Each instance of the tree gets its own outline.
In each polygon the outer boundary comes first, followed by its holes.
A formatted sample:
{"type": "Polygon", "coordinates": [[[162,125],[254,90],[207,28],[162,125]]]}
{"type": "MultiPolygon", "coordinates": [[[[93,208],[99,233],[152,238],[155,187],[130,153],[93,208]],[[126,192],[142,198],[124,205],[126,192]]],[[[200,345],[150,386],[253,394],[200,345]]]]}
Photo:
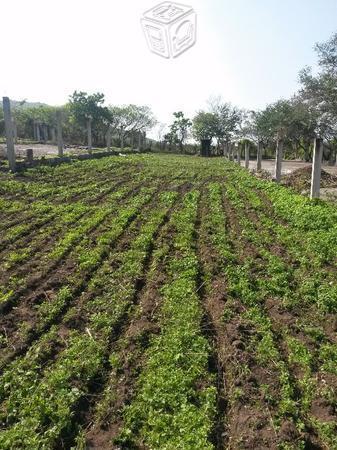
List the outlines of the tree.
{"type": "Polygon", "coordinates": [[[19,135],[24,136],[31,138],[34,138],[34,122],[52,127],[56,126],[55,125],[55,114],[56,108],[52,106],[44,105],[29,106],[24,101],[16,103],[12,110],[13,119],[15,120],[19,135]]]}
{"type": "Polygon", "coordinates": [[[122,106],[113,106],[109,108],[111,114],[109,123],[113,133],[114,132],[117,133],[120,141],[121,148],[124,148],[124,144],[127,133],[132,125],[133,121],[132,112],[131,114],[131,109],[127,104],[122,106]]]}
{"type": "Polygon", "coordinates": [[[169,150],[172,150],[173,145],[176,145],[177,143],[177,137],[175,133],[169,132],[164,135],[164,141],[166,145],[166,142],[169,146],[169,150]]]}
{"type": "Polygon", "coordinates": [[[234,106],[227,102],[223,102],[220,96],[209,99],[208,104],[209,102],[210,112],[213,113],[217,118],[217,127],[216,132],[214,136],[217,140],[217,145],[218,147],[225,142],[230,142],[233,138],[239,131],[239,126],[242,121],[242,116],[243,112],[238,108],[234,106]]]}
{"type": "Polygon", "coordinates": [[[268,145],[274,146],[277,140],[280,136],[293,154],[298,148],[302,148],[307,160],[309,157],[309,152],[312,140],[315,135],[315,131],[317,124],[317,117],[307,104],[303,103],[299,97],[294,97],[290,100],[280,100],[267,106],[264,110],[256,112],[252,111],[248,113],[247,120],[243,129],[244,137],[251,139],[256,143],[260,142],[265,147],[268,145]]]}
{"type": "Polygon", "coordinates": [[[136,131],[139,137],[139,145],[140,143],[142,134],[146,135],[146,132],[154,127],[157,122],[155,118],[151,109],[147,106],[129,105],[130,111],[130,115],[132,119],[132,123],[129,132],[133,136],[136,131]]]}
{"type": "Polygon", "coordinates": [[[310,67],[304,68],[299,75],[299,79],[302,85],[299,96],[318,117],[316,133],[325,139],[325,145],[330,148],[330,163],[333,164],[336,158],[337,140],[337,32],[327,42],[316,44],[315,49],[318,56],[319,73],[314,76],[310,67]]]}
{"type": "Polygon", "coordinates": [[[79,125],[82,129],[86,129],[88,121],[91,118],[92,130],[94,136],[97,141],[100,134],[105,134],[108,124],[111,118],[109,109],[103,105],[104,103],[104,94],[100,93],[88,94],[82,91],[76,91],[70,96],[69,103],[69,110],[71,114],[70,120],[74,124],[79,125]]]}
{"type": "Polygon", "coordinates": [[[171,140],[168,142],[178,144],[181,152],[183,152],[185,142],[188,136],[188,132],[192,124],[191,120],[185,117],[183,111],[173,113],[175,119],[173,123],[170,127],[170,132],[166,136],[171,140]]]}
{"type": "Polygon", "coordinates": [[[157,137],[157,140],[159,144],[159,149],[161,150],[165,142],[165,138],[166,134],[165,132],[167,128],[167,125],[164,123],[158,122],[160,123],[157,123],[156,133],[157,137]]]}
{"type": "Polygon", "coordinates": [[[102,120],[102,118],[109,118],[109,112],[108,108],[102,106],[104,102],[104,94],[100,93],[95,93],[90,95],[85,92],[79,91],[75,91],[70,97],[70,109],[76,119],[81,125],[85,127],[89,116],[92,118],[93,123],[98,122],[102,120]]]}
{"type": "Polygon", "coordinates": [[[337,75],[337,33],[334,33],[328,41],[323,43],[317,43],[315,47],[316,53],[317,51],[319,61],[318,62],[320,67],[324,68],[326,72],[332,74],[337,75]]]}
{"type": "Polygon", "coordinates": [[[219,117],[215,114],[211,112],[199,111],[196,115],[193,120],[193,137],[197,140],[201,141],[202,140],[207,139],[211,140],[216,137],[218,132],[219,126],[219,117]]]}
{"type": "Polygon", "coordinates": [[[131,104],[130,105],[114,106],[109,107],[110,114],[109,123],[112,131],[118,133],[122,149],[124,146],[125,138],[136,131],[138,134],[146,132],[156,124],[156,120],[151,109],[147,106],[139,106],[131,104]]]}

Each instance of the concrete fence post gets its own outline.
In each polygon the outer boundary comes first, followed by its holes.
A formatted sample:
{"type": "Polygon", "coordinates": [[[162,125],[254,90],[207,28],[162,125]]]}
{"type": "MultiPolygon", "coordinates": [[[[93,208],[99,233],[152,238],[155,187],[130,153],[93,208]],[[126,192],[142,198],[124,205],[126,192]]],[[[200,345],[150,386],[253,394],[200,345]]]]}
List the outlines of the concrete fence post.
{"type": "Polygon", "coordinates": [[[107,150],[110,151],[111,149],[111,136],[112,132],[111,125],[109,125],[108,128],[106,136],[106,142],[107,150]]]}
{"type": "Polygon", "coordinates": [[[240,166],[241,164],[241,145],[239,142],[237,145],[237,162],[240,166]]]}
{"type": "Polygon", "coordinates": [[[8,97],[3,97],[3,106],[5,126],[5,130],[7,149],[7,156],[10,170],[14,172],[16,171],[16,163],[14,143],[13,129],[13,125],[10,106],[10,101],[8,97]]]}
{"type": "Polygon", "coordinates": [[[257,171],[261,171],[262,167],[262,155],[263,145],[261,141],[258,142],[257,153],[257,171]]]}
{"type": "Polygon", "coordinates": [[[321,168],[323,152],[323,139],[317,137],[314,142],[313,160],[312,169],[311,188],[310,197],[311,199],[320,197],[320,190],[321,172],[321,168]]]}
{"type": "Polygon", "coordinates": [[[13,131],[14,143],[17,144],[18,142],[18,137],[17,124],[15,119],[13,119],[13,131]]]}
{"type": "Polygon", "coordinates": [[[92,119],[93,118],[89,117],[87,119],[87,139],[88,151],[90,155],[92,152],[92,119]]]}
{"type": "Polygon", "coordinates": [[[245,144],[245,168],[248,169],[249,169],[249,144],[247,141],[245,144]]]}
{"type": "Polygon", "coordinates": [[[53,144],[57,143],[56,136],[55,128],[53,125],[51,128],[51,140],[53,144]]]}
{"type": "Polygon", "coordinates": [[[141,150],[142,148],[142,135],[140,131],[138,133],[138,150],[141,150]]]}
{"type": "Polygon", "coordinates": [[[125,137],[124,134],[124,130],[122,130],[121,135],[120,142],[120,146],[121,150],[124,150],[124,141],[125,137]]]}
{"type": "Polygon", "coordinates": [[[30,149],[26,149],[26,161],[31,164],[32,163],[33,163],[34,156],[33,153],[33,149],[29,148],[30,149]]]}
{"type": "Polygon", "coordinates": [[[37,140],[36,131],[36,122],[34,119],[33,124],[33,137],[35,141],[37,140]]]}
{"type": "Polygon", "coordinates": [[[228,142],[228,148],[229,160],[232,161],[234,160],[233,145],[231,142],[228,142]]]}
{"type": "Polygon", "coordinates": [[[56,113],[57,125],[57,137],[58,155],[59,157],[63,157],[63,151],[64,145],[63,145],[62,126],[62,115],[60,110],[59,109],[56,113]]]}
{"type": "Polygon", "coordinates": [[[39,143],[41,139],[40,130],[40,126],[39,122],[36,122],[36,139],[39,143]]]}
{"type": "Polygon", "coordinates": [[[277,140],[276,153],[275,172],[275,179],[277,183],[280,183],[281,179],[282,168],[283,152],[283,142],[282,138],[277,140]]]}
{"type": "Polygon", "coordinates": [[[44,124],[43,125],[43,139],[46,144],[48,140],[49,135],[48,137],[48,125],[44,124]]]}
{"type": "Polygon", "coordinates": [[[229,144],[227,140],[224,144],[224,157],[228,159],[229,159],[229,144]]]}

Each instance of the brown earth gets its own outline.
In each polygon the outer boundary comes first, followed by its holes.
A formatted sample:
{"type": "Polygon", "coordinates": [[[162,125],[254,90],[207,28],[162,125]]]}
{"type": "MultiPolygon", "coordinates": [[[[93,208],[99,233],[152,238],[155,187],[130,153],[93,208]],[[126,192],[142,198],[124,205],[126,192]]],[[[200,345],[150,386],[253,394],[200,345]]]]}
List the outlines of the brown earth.
{"type": "MultiPolygon", "coordinates": [[[[290,187],[294,189],[300,193],[306,190],[310,190],[311,182],[311,177],[312,171],[311,167],[304,167],[295,170],[290,174],[284,176],[282,182],[285,186],[290,187]]],[[[337,176],[327,172],[323,168],[321,175],[321,187],[325,188],[330,187],[337,187],[337,176]]]]}

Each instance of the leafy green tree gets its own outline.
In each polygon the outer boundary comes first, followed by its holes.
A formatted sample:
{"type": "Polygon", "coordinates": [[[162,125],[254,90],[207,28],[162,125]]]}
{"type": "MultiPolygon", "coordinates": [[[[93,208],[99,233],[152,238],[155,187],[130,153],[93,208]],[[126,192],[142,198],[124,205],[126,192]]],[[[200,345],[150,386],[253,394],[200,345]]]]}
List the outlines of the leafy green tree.
{"type": "Polygon", "coordinates": [[[133,117],[134,117],[134,122],[132,130],[139,131],[143,131],[145,132],[153,128],[157,123],[157,121],[150,107],[146,106],[131,105],[133,117]]]}
{"type": "Polygon", "coordinates": [[[110,114],[109,123],[112,131],[118,134],[122,147],[124,147],[124,142],[126,137],[133,133],[144,133],[150,129],[156,124],[156,120],[151,109],[147,106],[141,106],[130,104],[131,105],[114,106],[110,106],[109,109],[110,114]]]}
{"type": "Polygon", "coordinates": [[[196,140],[200,141],[204,139],[209,139],[211,140],[216,137],[219,129],[219,117],[215,113],[203,111],[199,111],[193,119],[193,136],[196,140]]]}
{"type": "Polygon", "coordinates": [[[297,96],[289,100],[281,100],[269,105],[263,111],[250,111],[247,115],[243,131],[243,137],[250,139],[256,143],[260,142],[265,147],[269,146],[273,147],[280,136],[284,140],[289,156],[297,156],[297,150],[301,149],[306,159],[310,159],[310,152],[317,125],[317,114],[305,103],[297,96]]]}
{"type": "Polygon", "coordinates": [[[177,145],[177,137],[175,133],[169,132],[164,135],[164,142],[168,144],[169,148],[169,150],[172,150],[173,146],[177,145]]]}
{"type": "Polygon", "coordinates": [[[34,137],[33,125],[35,121],[36,122],[54,127],[56,126],[56,118],[55,113],[57,108],[55,107],[46,105],[28,106],[23,102],[14,107],[12,111],[12,115],[16,122],[19,136],[30,138],[34,137]]]}
{"type": "Polygon", "coordinates": [[[225,142],[229,142],[238,134],[240,125],[243,119],[243,112],[238,108],[234,106],[227,102],[222,101],[221,97],[211,98],[208,102],[210,107],[210,111],[217,117],[217,127],[216,132],[214,136],[217,141],[218,147],[225,142]]]}
{"type": "Polygon", "coordinates": [[[70,97],[69,104],[70,102],[70,110],[75,118],[81,125],[85,127],[87,122],[88,117],[91,117],[93,124],[96,122],[100,122],[101,120],[109,117],[109,109],[103,106],[104,102],[104,94],[100,93],[95,93],[90,95],[85,92],[79,91],[75,91],[70,97]]]}
{"type": "Polygon", "coordinates": [[[170,125],[170,131],[169,135],[172,143],[176,143],[179,147],[180,151],[183,152],[184,148],[184,144],[188,136],[189,129],[192,125],[192,121],[184,116],[184,113],[181,111],[175,112],[173,114],[175,118],[174,122],[170,125]]]}
{"type": "Polygon", "coordinates": [[[332,164],[336,161],[337,139],[337,32],[326,42],[316,44],[315,50],[318,56],[319,71],[317,75],[313,75],[311,67],[306,67],[300,73],[299,78],[302,85],[299,95],[319,117],[316,132],[325,139],[325,145],[329,147],[330,151],[330,163],[332,164]]]}
{"type": "Polygon", "coordinates": [[[111,113],[108,107],[103,106],[104,102],[104,94],[100,93],[88,94],[86,92],[76,91],[70,96],[69,103],[69,107],[70,115],[69,119],[71,124],[76,125],[83,129],[86,129],[89,117],[92,121],[92,133],[95,141],[99,141],[99,136],[106,133],[107,126],[111,118],[111,113]]]}

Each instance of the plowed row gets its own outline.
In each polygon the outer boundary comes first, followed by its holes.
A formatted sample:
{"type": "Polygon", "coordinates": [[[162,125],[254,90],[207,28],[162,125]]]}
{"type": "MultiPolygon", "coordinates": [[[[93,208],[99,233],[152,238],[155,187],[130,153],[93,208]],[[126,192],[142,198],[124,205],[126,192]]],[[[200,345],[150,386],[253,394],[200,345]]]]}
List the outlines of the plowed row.
{"type": "Polygon", "coordinates": [[[160,450],[265,449],[337,449],[337,211],[324,202],[313,202],[273,183],[256,179],[233,163],[219,159],[204,160],[194,157],[150,156],[130,156],[82,162],[52,168],[31,170],[18,176],[0,175],[0,449],[156,449],[160,450]]]}

